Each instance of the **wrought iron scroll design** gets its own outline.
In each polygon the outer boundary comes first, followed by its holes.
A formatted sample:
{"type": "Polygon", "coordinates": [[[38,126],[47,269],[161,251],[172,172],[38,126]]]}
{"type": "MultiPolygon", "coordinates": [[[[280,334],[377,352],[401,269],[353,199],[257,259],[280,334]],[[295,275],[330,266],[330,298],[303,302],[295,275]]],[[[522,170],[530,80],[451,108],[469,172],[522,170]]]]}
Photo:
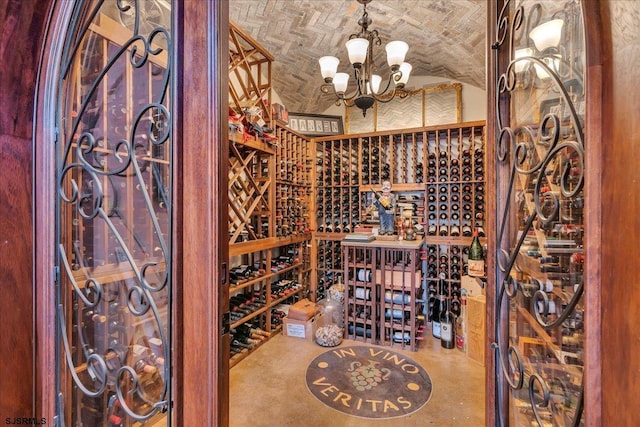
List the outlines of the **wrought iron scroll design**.
{"type": "MultiPolygon", "coordinates": [[[[506,0],[496,22],[496,40],[492,46],[498,65],[508,51],[508,64],[495,72],[496,95],[495,104],[497,108],[496,163],[507,183],[499,196],[496,258],[497,273],[495,337],[496,381],[506,380],[511,394],[526,395],[520,391],[527,390],[532,417],[541,427],[550,421],[555,425],[580,425],[582,421],[583,387],[581,382],[578,400],[571,403],[563,378],[544,373],[532,363],[528,364],[517,343],[510,340],[509,318],[502,318],[501,313],[513,311],[523,296],[530,300],[536,329],[548,332],[558,329],[575,314],[583,294],[583,281],[578,283],[564,305],[553,311],[549,295],[541,285],[535,290],[516,279],[520,270],[518,259],[527,236],[553,224],[562,223],[561,204],[576,203],[581,199],[584,179],[584,114],[576,103],[584,101],[583,66],[578,53],[567,43],[532,54],[515,56],[516,49],[526,44],[530,31],[540,23],[546,12],[540,3],[506,0]],[[536,98],[516,95],[516,91],[533,93],[541,82],[539,75],[545,75],[544,85],[564,109],[554,111],[538,110],[536,98]],[[524,195],[517,188],[524,183],[528,184],[534,207],[514,232],[515,203],[524,195]],[[515,102],[528,103],[539,116],[531,120],[523,120],[514,113],[515,102]],[[572,405],[570,417],[558,413],[572,405]],[[563,418],[565,423],[560,422],[554,417],[563,418]],[[554,179],[553,190],[548,185],[554,179]],[[576,98],[575,90],[581,93],[576,98]]],[[[581,5],[577,0],[569,0],[562,9],[552,12],[552,18],[563,18],[568,27],[580,21],[581,5]]],[[[564,364],[567,355],[559,344],[553,351],[555,359],[564,364]]],[[[497,422],[501,423],[509,418],[509,409],[498,406],[497,422]]],[[[575,37],[575,28],[564,28],[565,32],[575,37]]],[[[496,390],[500,393],[502,388],[497,384],[496,390]]]]}
{"type": "MultiPolygon", "coordinates": [[[[61,137],[58,143],[56,165],[57,187],[57,264],[61,273],[57,285],[57,332],[58,338],[57,375],[72,378],[71,387],[59,382],[58,395],[68,403],[84,399],[105,397],[104,418],[116,411],[137,421],[144,422],[160,412],[167,412],[170,406],[171,350],[171,206],[171,166],[172,118],[168,108],[172,50],[171,36],[166,27],[158,26],[143,34],[139,30],[142,17],[139,1],[117,0],[113,2],[76,2],[63,53],[57,115],[61,137]],[[117,288],[125,305],[118,310],[132,324],[146,323],[146,332],[152,331],[162,356],[152,355],[157,389],[151,394],[142,383],[140,366],[133,366],[132,346],[117,347],[110,341],[101,349],[87,335],[80,310],[91,310],[95,318],[105,317],[104,308],[116,304],[113,288],[117,288]],[[134,78],[137,70],[148,73],[150,69],[157,78],[157,84],[146,102],[131,102],[121,122],[109,124],[111,128],[119,126],[125,129],[122,137],[101,136],[91,124],[98,115],[106,115],[107,105],[100,103],[98,93],[107,93],[115,85],[106,78],[115,67],[131,70],[128,74],[134,78]],[[100,38],[94,31],[97,17],[105,13],[108,5],[116,13],[126,13],[134,22],[130,37],[111,52],[103,54],[102,68],[96,71],[80,92],[77,88],[90,45],[100,38]],[[89,259],[77,236],[81,227],[101,227],[111,244],[110,264],[115,272],[111,276],[97,273],[105,265],[89,259]],[[123,206],[124,200],[135,188],[140,200],[133,219],[123,206]],[[130,404],[132,396],[146,404],[142,412],[130,404]],[[143,222],[148,232],[142,237],[136,229],[143,222]],[[82,396],[73,398],[66,391],[76,388],[82,396]],[[158,304],[159,297],[168,308],[163,316],[158,304]],[[154,157],[161,152],[166,154],[159,163],[154,157]],[[158,209],[163,210],[164,220],[159,222],[158,209]],[[124,180],[131,185],[129,190],[122,188],[124,180]]],[[[62,425],[65,421],[64,413],[59,415],[62,425]]],[[[76,408],[76,417],[82,417],[81,411],[76,408]]],[[[59,404],[59,411],[66,409],[59,404]]]]}

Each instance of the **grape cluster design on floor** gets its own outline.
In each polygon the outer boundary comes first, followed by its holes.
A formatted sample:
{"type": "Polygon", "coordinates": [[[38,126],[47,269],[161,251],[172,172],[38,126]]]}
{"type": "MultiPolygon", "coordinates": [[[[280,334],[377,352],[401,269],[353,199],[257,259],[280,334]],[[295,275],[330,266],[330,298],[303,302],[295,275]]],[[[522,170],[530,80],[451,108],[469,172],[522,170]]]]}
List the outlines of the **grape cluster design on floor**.
{"type": "Polygon", "coordinates": [[[384,368],[381,369],[376,366],[380,363],[370,360],[369,359],[369,364],[365,365],[356,361],[351,363],[349,370],[350,374],[347,374],[356,390],[361,391],[370,390],[388,378],[391,373],[390,369],[384,368]]]}

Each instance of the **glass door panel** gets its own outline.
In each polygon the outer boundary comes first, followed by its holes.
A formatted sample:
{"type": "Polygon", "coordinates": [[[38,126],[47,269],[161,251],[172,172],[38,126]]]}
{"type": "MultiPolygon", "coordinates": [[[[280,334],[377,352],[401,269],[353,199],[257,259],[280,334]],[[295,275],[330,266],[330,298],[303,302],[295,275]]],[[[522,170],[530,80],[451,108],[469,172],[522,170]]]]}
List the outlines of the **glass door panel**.
{"type": "Polygon", "coordinates": [[[496,44],[500,57],[509,56],[497,80],[498,106],[497,166],[498,244],[496,257],[498,273],[496,307],[497,364],[509,386],[509,414],[499,414],[498,419],[509,420],[509,426],[582,426],[584,347],[585,340],[583,290],[588,285],[583,278],[585,228],[583,219],[584,193],[584,74],[585,68],[584,33],[581,2],[573,0],[555,2],[508,1],[499,18],[497,32],[499,39],[496,44]]]}
{"type": "Polygon", "coordinates": [[[67,426],[101,426],[170,425],[171,377],[171,304],[172,146],[170,70],[171,66],[171,7],[165,0],[77,1],[65,40],[57,112],[59,131],[56,162],[57,210],[57,361],[58,415],[67,426]]]}

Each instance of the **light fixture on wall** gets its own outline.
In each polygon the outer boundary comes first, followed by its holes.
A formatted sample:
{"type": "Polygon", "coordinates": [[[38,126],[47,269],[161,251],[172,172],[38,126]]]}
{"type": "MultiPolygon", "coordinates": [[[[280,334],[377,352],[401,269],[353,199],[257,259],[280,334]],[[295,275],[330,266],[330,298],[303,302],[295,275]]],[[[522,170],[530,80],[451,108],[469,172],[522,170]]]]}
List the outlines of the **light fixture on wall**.
{"type": "Polygon", "coordinates": [[[344,103],[348,108],[354,105],[362,110],[364,117],[369,108],[373,106],[375,102],[388,102],[398,95],[403,98],[407,94],[403,89],[409,78],[412,66],[404,61],[409,46],[403,41],[391,41],[385,47],[387,55],[387,62],[390,68],[385,89],[381,90],[382,77],[374,73],[373,56],[373,45],[380,46],[381,42],[377,30],[368,30],[372,21],[369,17],[366,8],[372,0],[356,0],[364,6],[363,14],[358,23],[361,27],[359,32],[350,35],[346,45],[355,80],[355,90],[350,94],[346,94],[349,82],[349,74],[337,72],[339,59],[332,56],[325,56],[319,59],[321,73],[325,83],[320,87],[323,93],[334,93],[337,99],[336,104],[344,103]]]}

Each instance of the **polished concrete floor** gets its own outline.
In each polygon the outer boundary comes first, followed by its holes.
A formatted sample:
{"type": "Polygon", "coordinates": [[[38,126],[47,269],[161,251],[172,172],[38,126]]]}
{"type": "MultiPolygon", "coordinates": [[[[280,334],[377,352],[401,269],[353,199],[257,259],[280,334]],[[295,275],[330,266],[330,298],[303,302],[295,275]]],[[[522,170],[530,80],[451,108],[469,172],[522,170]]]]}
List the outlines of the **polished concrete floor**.
{"type": "MultiPolygon", "coordinates": [[[[279,335],[270,340],[230,370],[230,427],[288,426],[303,427],[419,427],[430,426],[445,427],[449,426],[484,427],[485,389],[484,367],[468,359],[461,351],[443,349],[439,342],[429,336],[422,341],[417,352],[400,350],[395,347],[391,349],[408,357],[421,364],[430,375],[433,386],[430,401],[417,411],[405,417],[389,419],[366,419],[349,416],[326,406],[311,394],[305,383],[306,368],[316,356],[328,350],[311,341],[279,335]]],[[[341,346],[358,345],[363,343],[344,340],[341,346]]]]}

